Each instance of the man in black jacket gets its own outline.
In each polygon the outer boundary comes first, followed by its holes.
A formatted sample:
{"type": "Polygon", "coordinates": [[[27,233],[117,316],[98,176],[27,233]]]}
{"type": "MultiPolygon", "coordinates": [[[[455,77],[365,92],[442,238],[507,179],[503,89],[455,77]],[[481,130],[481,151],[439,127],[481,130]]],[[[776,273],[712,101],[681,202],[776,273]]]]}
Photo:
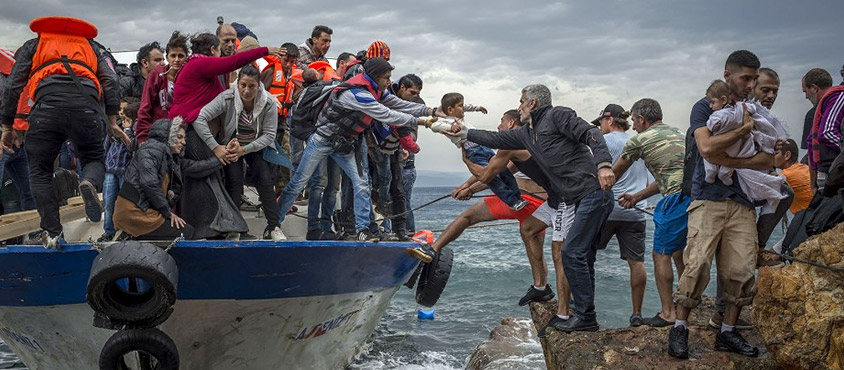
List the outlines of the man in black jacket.
{"type": "Polygon", "coordinates": [[[594,304],[594,264],[600,233],[613,207],[611,187],[616,183],[612,168],[612,159],[600,130],[579,117],[571,108],[552,106],[550,90],[545,85],[530,85],[522,89],[519,110],[521,120],[527,124],[519,129],[497,132],[456,127],[454,135],[464,137],[470,141],[493,148],[510,150],[527,149],[542,170],[548,177],[554,192],[560,195],[563,203],[576,205],[575,216],[563,248],[563,265],[573,298],[575,315],[567,319],[559,316],[548,324],[561,331],[594,331],[598,329],[594,304]]]}

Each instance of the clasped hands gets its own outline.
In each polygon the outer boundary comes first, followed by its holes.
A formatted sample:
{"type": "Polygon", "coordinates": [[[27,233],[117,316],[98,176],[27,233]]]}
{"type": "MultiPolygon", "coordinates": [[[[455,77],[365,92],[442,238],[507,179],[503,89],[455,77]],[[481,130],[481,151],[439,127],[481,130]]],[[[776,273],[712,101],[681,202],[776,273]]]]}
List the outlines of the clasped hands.
{"type": "Polygon", "coordinates": [[[219,145],[213,150],[216,157],[223,165],[227,165],[236,161],[245,154],[245,150],[235,138],[232,138],[225,146],[219,145]]]}

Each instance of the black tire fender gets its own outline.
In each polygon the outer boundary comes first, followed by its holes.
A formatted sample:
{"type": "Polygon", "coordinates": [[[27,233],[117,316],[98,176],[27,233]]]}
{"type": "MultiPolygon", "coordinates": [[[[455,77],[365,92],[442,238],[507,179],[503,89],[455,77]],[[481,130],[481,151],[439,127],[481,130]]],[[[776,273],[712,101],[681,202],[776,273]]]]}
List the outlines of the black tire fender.
{"type": "Polygon", "coordinates": [[[152,244],[135,241],[126,241],[106,247],[95,259],[92,266],[86,291],[86,299],[93,310],[118,324],[125,324],[135,327],[152,327],[165,321],[171,314],[177,297],[178,269],[176,262],[165,250],[152,244]],[[148,288],[140,292],[131,292],[118,286],[118,281],[125,278],[137,283],[138,278],[148,283],[148,288]]]}
{"type": "Polygon", "coordinates": [[[100,354],[99,365],[99,370],[119,370],[125,368],[124,355],[137,350],[156,360],[157,364],[156,370],[178,370],[180,361],[177,347],[173,340],[163,332],[154,328],[145,328],[147,329],[125,330],[118,331],[107,340],[100,354]]]}
{"type": "Polygon", "coordinates": [[[444,290],[450,276],[453,263],[453,251],[448,247],[444,247],[439,251],[431,262],[423,266],[418,282],[416,294],[416,300],[418,304],[428,307],[432,307],[438,300],[444,290]]]}

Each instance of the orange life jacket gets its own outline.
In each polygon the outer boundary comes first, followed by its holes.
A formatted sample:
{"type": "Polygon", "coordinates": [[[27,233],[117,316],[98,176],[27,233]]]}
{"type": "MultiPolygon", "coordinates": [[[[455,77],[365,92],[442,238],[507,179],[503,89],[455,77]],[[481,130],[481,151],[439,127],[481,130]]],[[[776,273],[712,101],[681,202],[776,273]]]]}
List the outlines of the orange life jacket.
{"type": "Polygon", "coordinates": [[[39,34],[38,48],[32,58],[32,68],[28,84],[29,96],[34,98],[41,81],[48,76],[57,74],[70,75],[63,62],[69,65],[74,74],[80,78],[86,78],[94,82],[100,96],[103,92],[96,76],[98,59],[88,40],[96,36],[97,30],[93,25],[83,20],[66,17],[44,17],[33,20],[30,24],[31,30],[39,34]]]}
{"type": "Polygon", "coordinates": [[[322,76],[322,81],[329,81],[333,79],[339,80],[340,78],[338,77],[336,72],[327,61],[315,61],[308,65],[308,67],[317,70],[322,76]]]}
{"type": "MultiPolygon", "coordinates": [[[[267,92],[276,97],[281,106],[277,110],[279,115],[285,117],[289,114],[290,109],[293,105],[293,93],[296,87],[291,77],[292,76],[286,76],[283,70],[281,61],[278,57],[272,56],[268,56],[264,59],[270,63],[264,69],[273,68],[273,77],[267,92]]],[[[295,64],[291,67],[295,71],[295,64]]]]}
{"type": "Polygon", "coordinates": [[[28,88],[24,88],[20,95],[16,112],[13,125],[13,129],[20,131],[27,131],[29,127],[28,119],[28,115],[31,110],[31,106],[27,103],[30,99],[29,92],[28,88]]]}

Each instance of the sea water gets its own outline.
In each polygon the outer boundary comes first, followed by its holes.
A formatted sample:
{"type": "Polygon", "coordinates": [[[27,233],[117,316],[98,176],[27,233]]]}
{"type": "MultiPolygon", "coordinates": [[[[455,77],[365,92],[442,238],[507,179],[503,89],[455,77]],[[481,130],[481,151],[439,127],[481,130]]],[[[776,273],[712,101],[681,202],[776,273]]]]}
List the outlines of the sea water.
{"type": "MultiPolygon", "coordinates": [[[[529,309],[516,304],[532,282],[531,272],[519,234],[517,224],[466,230],[450,247],[454,250],[455,260],[447,287],[435,307],[435,320],[419,320],[416,311],[421,308],[414,300],[415,290],[400,288],[367,344],[365,349],[351,365],[351,369],[463,369],[470,355],[477,345],[488,338],[491,330],[505,317],[529,317],[529,309]]],[[[620,259],[617,244],[614,238],[606,249],[598,252],[595,266],[596,276],[596,308],[599,324],[603,327],[626,327],[632,310],[629,283],[629,270],[625,261],[620,259]]],[[[458,201],[448,198],[415,212],[417,229],[441,230],[469,206],[481,199],[458,201]]],[[[648,277],[642,313],[644,317],[653,316],[661,308],[653,279],[653,265],[650,255],[654,225],[648,219],[645,264],[648,277]]],[[[531,350],[531,355],[505,359],[502,368],[513,369],[532,369],[545,368],[539,342],[513,343],[531,350]]],[[[414,188],[413,203],[417,206],[450,193],[451,187],[434,188],[414,188]]],[[[10,349],[0,341],[0,369],[26,369],[10,349]]],[[[551,262],[549,235],[546,241],[546,260],[549,264],[550,284],[555,287],[551,262]]],[[[781,237],[782,231],[778,226],[770,240],[775,241],[781,237]]],[[[714,295],[714,284],[710,284],[706,294],[714,295]]]]}

